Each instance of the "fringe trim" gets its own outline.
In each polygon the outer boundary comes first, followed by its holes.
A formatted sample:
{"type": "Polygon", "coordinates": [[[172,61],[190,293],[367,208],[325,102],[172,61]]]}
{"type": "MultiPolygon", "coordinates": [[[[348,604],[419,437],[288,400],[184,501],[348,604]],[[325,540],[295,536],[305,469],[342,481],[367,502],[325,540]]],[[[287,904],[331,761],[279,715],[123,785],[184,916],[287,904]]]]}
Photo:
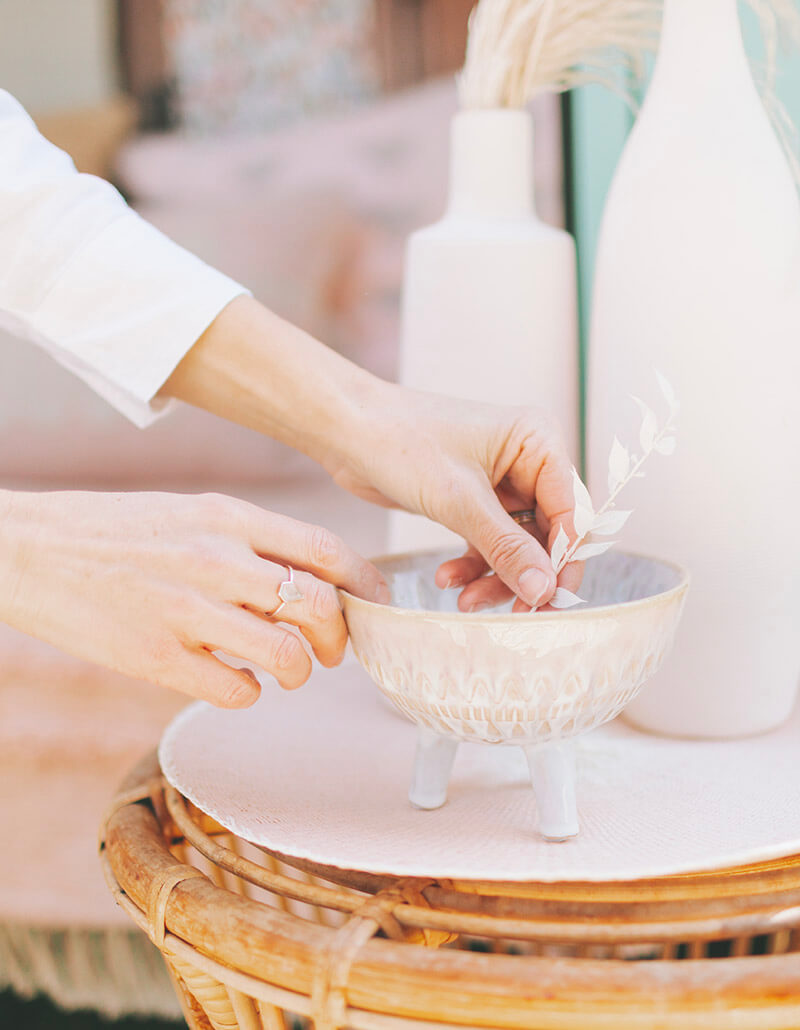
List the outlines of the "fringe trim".
{"type": "Polygon", "coordinates": [[[115,1020],[123,1015],[168,1019],[182,1019],[181,1009],[161,954],[140,931],[121,929],[92,930],[82,929],[52,929],[0,924],[0,989],[10,988],[24,998],[44,993],[57,1005],[66,1010],[89,1009],[115,1020]]]}

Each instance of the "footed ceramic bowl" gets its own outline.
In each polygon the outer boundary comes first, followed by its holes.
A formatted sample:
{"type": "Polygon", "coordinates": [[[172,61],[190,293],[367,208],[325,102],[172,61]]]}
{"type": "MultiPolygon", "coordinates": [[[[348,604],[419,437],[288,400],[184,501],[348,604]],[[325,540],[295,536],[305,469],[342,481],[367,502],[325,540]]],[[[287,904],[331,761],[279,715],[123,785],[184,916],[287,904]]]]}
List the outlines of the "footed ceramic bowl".
{"type": "MultiPolygon", "coordinates": [[[[659,667],[673,640],[688,585],[688,575],[681,567],[653,558],[612,551],[588,561],[580,593],[586,604],[569,610],[512,614],[510,604],[471,615],[457,611],[457,590],[443,591],[435,586],[434,575],[439,564],[452,555],[444,552],[424,552],[386,557],[375,561],[388,580],[393,602],[380,606],[341,591],[343,609],[355,655],[384,694],[420,728],[415,774],[409,798],[421,808],[435,808],[446,801],[447,780],[458,740],[522,746],[525,750],[539,801],[540,826],[544,824],[546,803],[571,784],[571,755],[564,742],[615,717],[659,667]]],[[[567,803],[544,835],[560,839],[577,833],[577,821],[567,803]]]]}

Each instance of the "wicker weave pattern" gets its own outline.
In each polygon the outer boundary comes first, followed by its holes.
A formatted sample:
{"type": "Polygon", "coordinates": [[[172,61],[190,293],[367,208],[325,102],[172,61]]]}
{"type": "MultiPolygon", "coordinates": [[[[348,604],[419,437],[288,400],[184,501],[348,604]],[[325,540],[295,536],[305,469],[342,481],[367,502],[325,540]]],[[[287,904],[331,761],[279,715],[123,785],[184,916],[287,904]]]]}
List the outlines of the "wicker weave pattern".
{"type": "Polygon", "coordinates": [[[310,1020],[318,1030],[396,1030],[442,1023],[464,1027],[597,1028],[784,1028],[800,1026],[800,857],[715,873],[627,883],[463,883],[378,877],[359,872],[294,864],[251,848],[192,808],[172,788],[152,787],[158,771],[151,757],[126,785],[103,830],[102,859],[111,890],[132,919],[159,945],[173,974],[189,1025],[204,1030],[295,1030],[310,1020]]]}

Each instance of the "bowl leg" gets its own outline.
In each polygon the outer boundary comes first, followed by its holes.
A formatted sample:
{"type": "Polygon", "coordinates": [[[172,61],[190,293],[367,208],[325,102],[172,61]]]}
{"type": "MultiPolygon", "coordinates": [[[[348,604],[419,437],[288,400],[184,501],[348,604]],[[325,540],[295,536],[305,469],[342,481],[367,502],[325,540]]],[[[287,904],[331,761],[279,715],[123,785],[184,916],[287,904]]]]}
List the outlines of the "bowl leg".
{"type": "Polygon", "coordinates": [[[439,808],[446,802],[449,779],[459,741],[444,737],[423,726],[418,726],[414,767],[409,794],[409,800],[415,807],[428,810],[439,808]]]}
{"type": "Polygon", "coordinates": [[[538,745],[531,745],[524,748],[537,803],[539,818],[539,832],[547,841],[562,841],[577,835],[579,831],[575,794],[575,764],[572,744],[568,741],[559,741],[538,745]]]}

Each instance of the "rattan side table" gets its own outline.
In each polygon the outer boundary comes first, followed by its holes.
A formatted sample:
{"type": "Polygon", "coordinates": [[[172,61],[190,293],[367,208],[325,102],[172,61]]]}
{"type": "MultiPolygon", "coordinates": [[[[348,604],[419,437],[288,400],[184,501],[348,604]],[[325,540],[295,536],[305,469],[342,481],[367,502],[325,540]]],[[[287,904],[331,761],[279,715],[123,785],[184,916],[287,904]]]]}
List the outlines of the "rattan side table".
{"type": "Polygon", "coordinates": [[[316,1029],[405,1030],[448,1026],[522,1028],[541,1030],[787,1030],[800,1027],[800,856],[723,871],[620,883],[486,883],[394,878],[294,862],[253,848],[210,820],[164,782],[155,756],[149,756],[127,777],[102,827],[100,850],[106,877],[116,900],[163,953],[190,1027],[208,1030],[297,1030],[312,1021],[316,1029]]]}

